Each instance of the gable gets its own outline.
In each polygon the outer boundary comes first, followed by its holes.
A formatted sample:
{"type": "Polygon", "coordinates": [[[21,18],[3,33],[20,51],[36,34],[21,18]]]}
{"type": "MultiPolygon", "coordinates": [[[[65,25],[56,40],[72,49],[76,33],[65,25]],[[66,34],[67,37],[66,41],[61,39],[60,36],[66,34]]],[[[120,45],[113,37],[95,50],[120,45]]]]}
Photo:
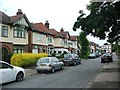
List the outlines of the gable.
{"type": "Polygon", "coordinates": [[[29,27],[29,26],[25,18],[23,17],[21,19],[17,20],[18,21],[14,23],[16,24],[21,25],[28,27],[29,27]]]}
{"type": "Polygon", "coordinates": [[[68,33],[67,32],[66,38],[69,39],[70,38],[68,33]]]}

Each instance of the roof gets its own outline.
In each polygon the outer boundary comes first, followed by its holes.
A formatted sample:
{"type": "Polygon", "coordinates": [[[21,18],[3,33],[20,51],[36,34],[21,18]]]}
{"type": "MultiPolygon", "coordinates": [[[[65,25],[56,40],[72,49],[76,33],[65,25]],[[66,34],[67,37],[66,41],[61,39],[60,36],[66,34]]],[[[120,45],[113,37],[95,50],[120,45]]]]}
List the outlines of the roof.
{"type": "Polygon", "coordinates": [[[39,33],[48,34],[44,32],[39,30],[33,23],[31,23],[32,31],[39,32],[39,33]]]}
{"type": "Polygon", "coordinates": [[[68,34],[70,36],[68,31],[64,31],[66,32],[63,31],[61,32],[59,32],[65,39],[68,34]]]}
{"type": "Polygon", "coordinates": [[[50,29],[50,32],[54,34],[56,36],[53,36],[57,38],[58,37],[62,37],[62,36],[59,32],[54,29],[50,29]]]}
{"type": "Polygon", "coordinates": [[[0,22],[7,24],[11,23],[10,22],[10,17],[6,15],[6,14],[0,11],[0,18],[1,16],[0,22]]]}
{"type": "Polygon", "coordinates": [[[7,24],[12,24],[16,22],[18,22],[16,21],[23,17],[26,15],[24,14],[22,14],[13,16],[9,16],[5,14],[5,13],[0,11],[0,17],[2,17],[2,19],[0,19],[2,23],[7,24]]]}
{"type": "Polygon", "coordinates": [[[51,35],[54,35],[54,33],[53,33],[44,25],[42,24],[44,23],[34,23],[34,25],[39,31],[44,32],[51,35]]]}
{"type": "Polygon", "coordinates": [[[25,14],[21,14],[19,15],[11,16],[10,18],[10,22],[13,23],[14,23],[21,18],[25,16],[25,14]]]}
{"type": "Polygon", "coordinates": [[[75,41],[77,40],[77,36],[70,36],[70,40],[75,41]]]}

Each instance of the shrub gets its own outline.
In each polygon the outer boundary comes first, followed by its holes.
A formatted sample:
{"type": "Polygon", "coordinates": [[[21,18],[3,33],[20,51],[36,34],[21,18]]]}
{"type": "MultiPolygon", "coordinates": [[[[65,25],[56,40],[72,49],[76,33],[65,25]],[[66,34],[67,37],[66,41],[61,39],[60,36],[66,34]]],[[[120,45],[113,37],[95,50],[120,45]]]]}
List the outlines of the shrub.
{"type": "Polygon", "coordinates": [[[11,64],[17,66],[23,67],[35,65],[38,59],[42,57],[46,57],[49,55],[45,53],[34,54],[30,53],[24,53],[22,54],[14,54],[11,58],[11,64]]]}

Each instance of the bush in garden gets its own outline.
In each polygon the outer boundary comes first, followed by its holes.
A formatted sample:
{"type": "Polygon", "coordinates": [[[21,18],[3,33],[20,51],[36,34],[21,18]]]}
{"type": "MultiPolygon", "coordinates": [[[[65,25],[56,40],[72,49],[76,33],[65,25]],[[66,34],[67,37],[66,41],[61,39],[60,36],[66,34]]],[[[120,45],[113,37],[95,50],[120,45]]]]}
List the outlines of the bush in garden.
{"type": "Polygon", "coordinates": [[[11,64],[17,66],[23,67],[35,65],[38,59],[43,57],[47,57],[49,55],[45,53],[34,54],[30,53],[22,53],[20,54],[14,54],[11,58],[11,64]]]}

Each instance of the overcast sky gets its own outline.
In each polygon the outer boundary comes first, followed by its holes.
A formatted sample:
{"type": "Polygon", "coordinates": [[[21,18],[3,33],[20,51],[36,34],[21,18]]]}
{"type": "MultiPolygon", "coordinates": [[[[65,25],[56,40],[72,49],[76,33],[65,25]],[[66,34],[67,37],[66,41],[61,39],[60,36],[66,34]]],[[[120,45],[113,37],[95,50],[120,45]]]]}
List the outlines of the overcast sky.
{"type": "MultiPolygon", "coordinates": [[[[0,0],[0,11],[2,11],[8,15],[8,16],[12,16],[15,15],[18,9],[22,9],[22,11],[28,18],[30,22],[36,23],[40,22],[45,23],[46,20],[48,20],[50,24],[50,28],[53,28],[57,30],[59,32],[62,27],[65,31],[69,31],[70,35],[79,35],[80,31],[81,30],[77,30],[75,33],[72,29],[74,23],[79,15],[79,10],[83,10],[86,14],[89,14],[89,11],[86,10],[86,5],[90,3],[88,2],[91,0],[0,0]]],[[[100,45],[103,45],[106,41],[104,40],[100,41],[100,40],[91,36],[88,36],[89,41],[92,41],[100,45]]]]}

